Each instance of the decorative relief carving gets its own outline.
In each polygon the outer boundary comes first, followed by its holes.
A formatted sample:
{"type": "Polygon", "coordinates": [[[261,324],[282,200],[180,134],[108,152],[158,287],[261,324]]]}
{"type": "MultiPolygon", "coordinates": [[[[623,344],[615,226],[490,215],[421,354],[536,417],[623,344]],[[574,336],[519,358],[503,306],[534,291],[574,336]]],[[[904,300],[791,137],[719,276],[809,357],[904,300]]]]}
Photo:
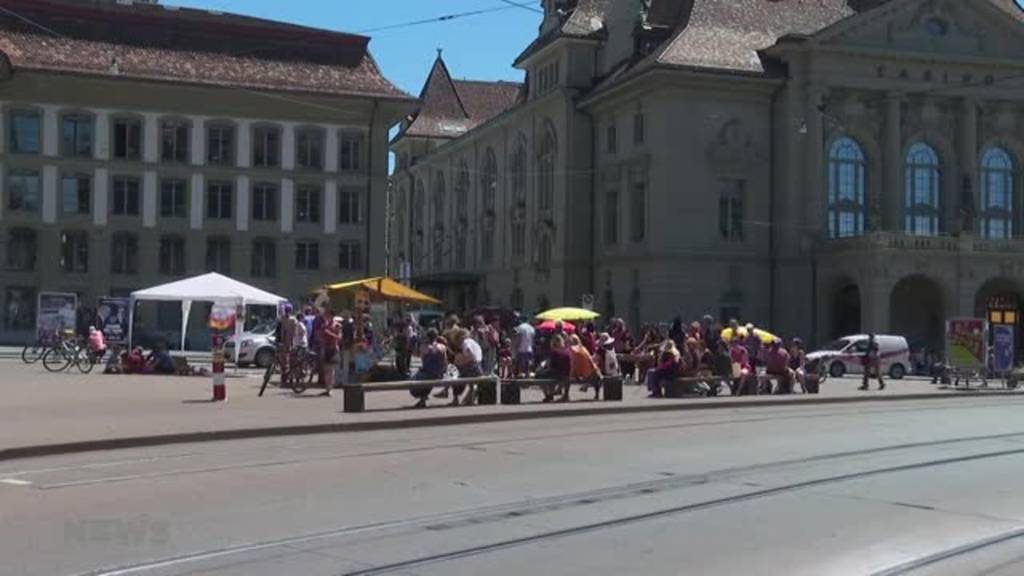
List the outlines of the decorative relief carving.
{"type": "Polygon", "coordinates": [[[707,160],[716,171],[726,171],[749,170],[768,161],[768,155],[764,145],[756,141],[754,137],[746,130],[743,124],[739,119],[733,118],[723,124],[714,140],[710,143],[705,152],[707,160]]]}

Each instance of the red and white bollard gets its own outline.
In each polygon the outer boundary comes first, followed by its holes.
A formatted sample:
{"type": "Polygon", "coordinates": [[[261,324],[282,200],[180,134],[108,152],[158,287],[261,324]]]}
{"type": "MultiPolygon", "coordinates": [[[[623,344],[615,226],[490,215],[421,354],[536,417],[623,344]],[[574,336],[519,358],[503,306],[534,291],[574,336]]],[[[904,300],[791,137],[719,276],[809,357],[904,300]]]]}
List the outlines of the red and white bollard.
{"type": "Polygon", "coordinates": [[[224,368],[224,354],[219,335],[214,335],[213,340],[212,365],[213,391],[213,397],[212,401],[226,401],[226,392],[224,368]]]}

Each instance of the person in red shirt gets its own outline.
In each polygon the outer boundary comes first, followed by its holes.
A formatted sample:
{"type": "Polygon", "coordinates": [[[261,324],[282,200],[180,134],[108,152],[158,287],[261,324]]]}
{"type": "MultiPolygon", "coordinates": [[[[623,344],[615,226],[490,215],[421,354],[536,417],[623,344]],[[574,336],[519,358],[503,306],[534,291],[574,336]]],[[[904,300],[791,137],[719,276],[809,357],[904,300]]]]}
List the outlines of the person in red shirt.
{"type": "Polygon", "coordinates": [[[321,346],[321,369],[324,379],[325,391],[322,396],[331,396],[335,378],[335,372],[338,359],[339,347],[341,336],[341,330],[334,318],[333,310],[325,308],[318,338],[321,346]]]}

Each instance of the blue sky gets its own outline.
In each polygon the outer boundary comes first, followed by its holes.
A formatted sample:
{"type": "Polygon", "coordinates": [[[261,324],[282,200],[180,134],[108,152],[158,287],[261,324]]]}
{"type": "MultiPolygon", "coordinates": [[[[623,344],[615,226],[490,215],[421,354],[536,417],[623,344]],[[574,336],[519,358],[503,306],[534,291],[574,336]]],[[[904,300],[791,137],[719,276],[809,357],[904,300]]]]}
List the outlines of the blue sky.
{"type": "MultiPolygon", "coordinates": [[[[280,0],[163,0],[167,4],[237,13],[346,32],[362,32],[369,29],[479,10],[500,9],[494,12],[442,22],[364,33],[372,38],[370,49],[387,77],[407,92],[417,96],[439,48],[443,48],[446,63],[454,77],[487,80],[521,80],[521,73],[510,66],[514,58],[536,36],[541,14],[531,10],[509,6],[502,0],[293,0],[287,3],[280,0]]],[[[540,0],[515,0],[521,4],[539,8],[540,0]]]]}

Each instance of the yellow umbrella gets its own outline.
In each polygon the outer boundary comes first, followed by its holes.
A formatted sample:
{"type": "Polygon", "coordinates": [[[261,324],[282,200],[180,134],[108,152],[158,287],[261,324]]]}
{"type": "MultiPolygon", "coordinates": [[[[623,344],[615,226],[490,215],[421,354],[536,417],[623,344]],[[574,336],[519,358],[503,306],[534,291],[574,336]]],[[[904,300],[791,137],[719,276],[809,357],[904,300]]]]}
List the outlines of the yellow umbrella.
{"type": "MultiPolygon", "coordinates": [[[[761,329],[755,327],[754,331],[755,335],[765,344],[769,344],[776,340],[780,340],[777,336],[761,329]]],[[[724,341],[729,342],[733,339],[734,336],[732,328],[724,328],[721,333],[721,337],[724,341]]],[[[746,328],[741,326],[735,331],[741,339],[747,337],[747,332],[746,328]]]]}
{"type": "Polygon", "coordinates": [[[552,321],[571,321],[590,320],[600,317],[598,313],[581,308],[565,307],[548,310],[536,316],[538,320],[552,321]]]}

